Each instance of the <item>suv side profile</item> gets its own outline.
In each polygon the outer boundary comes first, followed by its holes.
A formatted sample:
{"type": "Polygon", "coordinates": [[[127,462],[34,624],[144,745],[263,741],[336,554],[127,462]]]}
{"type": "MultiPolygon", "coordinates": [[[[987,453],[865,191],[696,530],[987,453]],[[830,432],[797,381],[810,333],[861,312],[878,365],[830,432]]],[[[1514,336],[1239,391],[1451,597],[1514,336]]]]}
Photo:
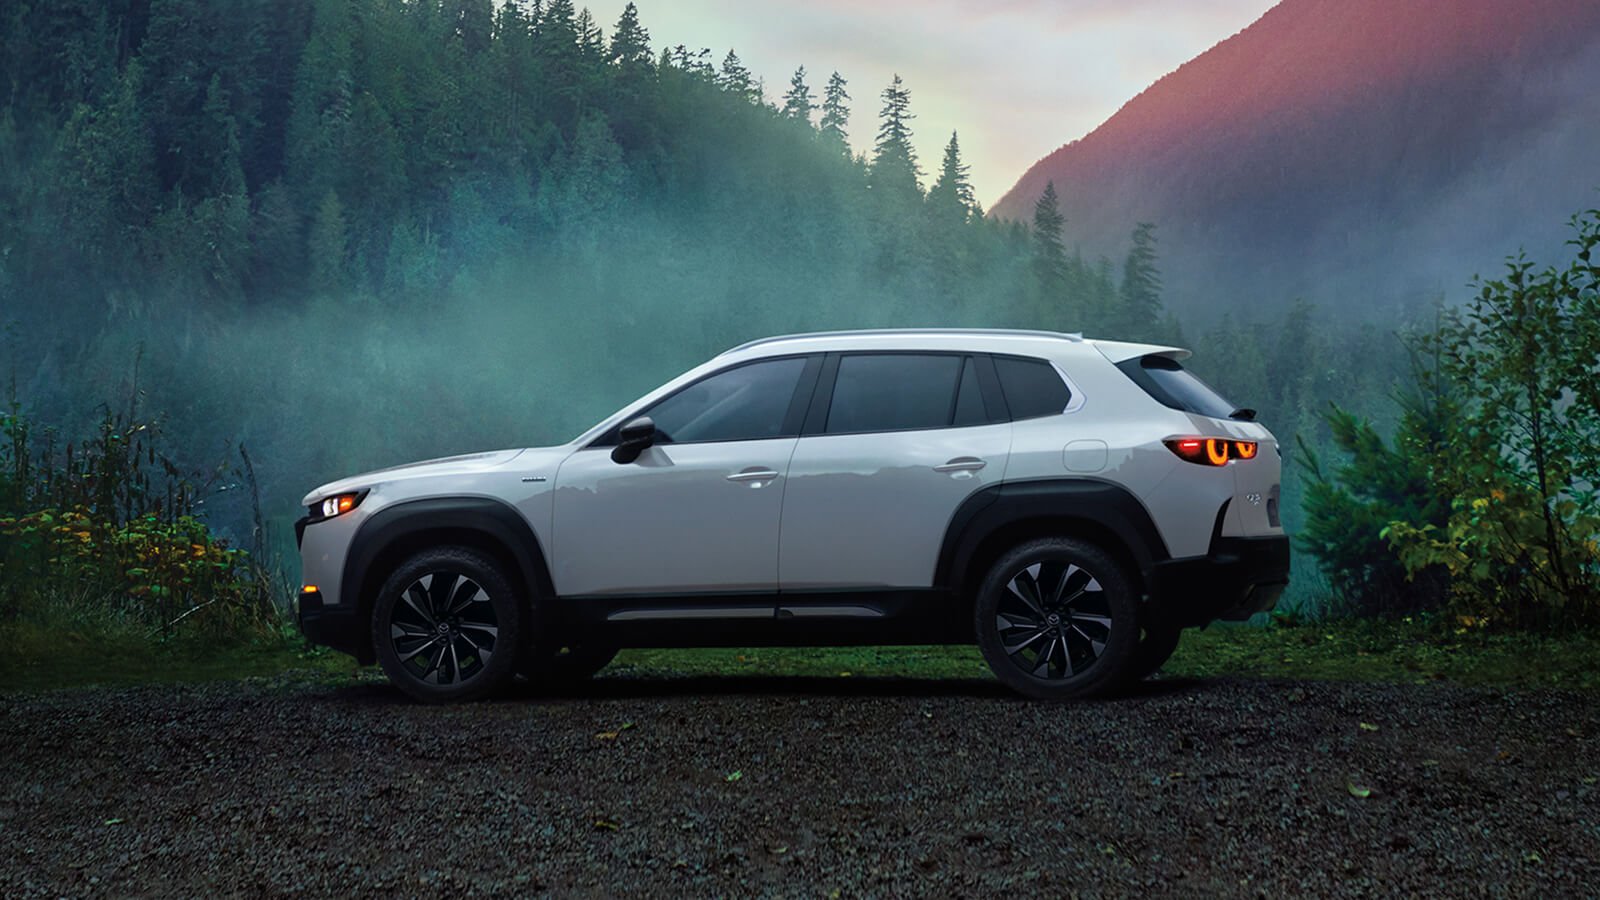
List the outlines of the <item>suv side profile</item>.
{"type": "Polygon", "coordinates": [[[1280,457],[1272,433],[1181,367],[1188,351],[1047,332],[930,329],[817,333],[764,339],[741,345],[675,378],[562,445],[457,456],[377,471],[325,484],[305,496],[309,514],[295,523],[304,575],[297,616],[308,639],[380,665],[399,688],[423,702],[466,700],[494,692],[519,673],[545,683],[588,677],[624,647],[976,644],[999,680],[1024,695],[1048,700],[1102,694],[1156,671],[1174,651],[1182,629],[1270,610],[1289,579],[1289,545],[1278,516],[1280,457]]]}

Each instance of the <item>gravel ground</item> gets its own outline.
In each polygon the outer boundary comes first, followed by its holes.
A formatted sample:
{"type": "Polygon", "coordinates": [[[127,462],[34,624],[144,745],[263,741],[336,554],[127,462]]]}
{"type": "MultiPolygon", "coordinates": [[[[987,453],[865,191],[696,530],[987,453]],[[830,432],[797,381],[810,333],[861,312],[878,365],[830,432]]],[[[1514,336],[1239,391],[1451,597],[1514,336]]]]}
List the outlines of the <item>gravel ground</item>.
{"type": "Polygon", "coordinates": [[[1013,699],[991,682],[870,679],[601,679],[578,696],[513,698],[451,709],[414,706],[378,683],[332,684],[286,679],[0,697],[0,895],[420,894],[881,895],[1252,895],[1404,894],[1582,896],[1600,891],[1600,706],[1591,695],[1407,685],[1161,680],[1117,701],[1048,707],[1013,699]]]}

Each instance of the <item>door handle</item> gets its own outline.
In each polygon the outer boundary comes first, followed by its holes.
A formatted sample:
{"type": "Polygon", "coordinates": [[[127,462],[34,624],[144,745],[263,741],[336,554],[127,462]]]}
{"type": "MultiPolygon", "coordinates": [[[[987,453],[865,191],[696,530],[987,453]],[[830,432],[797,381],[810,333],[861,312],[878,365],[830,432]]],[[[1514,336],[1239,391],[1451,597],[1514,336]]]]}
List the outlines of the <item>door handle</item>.
{"type": "Polygon", "coordinates": [[[983,469],[986,465],[986,461],[975,457],[957,457],[943,464],[934,466],[934,471],[944,473],[966,471],[975,471],[983,469]]]}
{"type": "Polygon", "coordinates": [[[768,469],[748,469],[726,476],[726,480],[734,482],[751,482],[768,481],[778,478],[778,472],[768,469]]]}

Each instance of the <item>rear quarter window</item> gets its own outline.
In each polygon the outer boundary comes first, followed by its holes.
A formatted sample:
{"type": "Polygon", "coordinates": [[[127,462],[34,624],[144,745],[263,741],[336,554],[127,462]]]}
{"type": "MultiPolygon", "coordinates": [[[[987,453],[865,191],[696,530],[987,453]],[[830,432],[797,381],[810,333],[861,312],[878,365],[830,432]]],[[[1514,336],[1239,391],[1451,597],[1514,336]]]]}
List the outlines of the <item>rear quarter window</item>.
{"type": "Polygon", "coordinates": [[[1053,365],[1045,360],[997,356],[993,360],[1010,415],[1013,420],[1033,418],[1063,413],[1071,400],[1071,391],[1053,365]]]}

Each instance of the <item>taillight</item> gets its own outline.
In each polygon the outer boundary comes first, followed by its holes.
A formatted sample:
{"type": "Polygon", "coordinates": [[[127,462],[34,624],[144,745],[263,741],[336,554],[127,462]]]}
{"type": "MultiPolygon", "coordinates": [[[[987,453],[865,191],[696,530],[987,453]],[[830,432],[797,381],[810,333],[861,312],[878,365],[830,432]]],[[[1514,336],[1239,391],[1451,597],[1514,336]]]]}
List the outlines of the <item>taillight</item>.
{"type": "Polygon", "coordinates": [[[1232,459],[1247,460],[1256,456],[1258,451],[1258,443],[1250,441],[1238,441],[1216,438],[1174,438],[1164,442],[1175,454],[1186,461],[1200,465],[1223,466],[1232,459]]]}

